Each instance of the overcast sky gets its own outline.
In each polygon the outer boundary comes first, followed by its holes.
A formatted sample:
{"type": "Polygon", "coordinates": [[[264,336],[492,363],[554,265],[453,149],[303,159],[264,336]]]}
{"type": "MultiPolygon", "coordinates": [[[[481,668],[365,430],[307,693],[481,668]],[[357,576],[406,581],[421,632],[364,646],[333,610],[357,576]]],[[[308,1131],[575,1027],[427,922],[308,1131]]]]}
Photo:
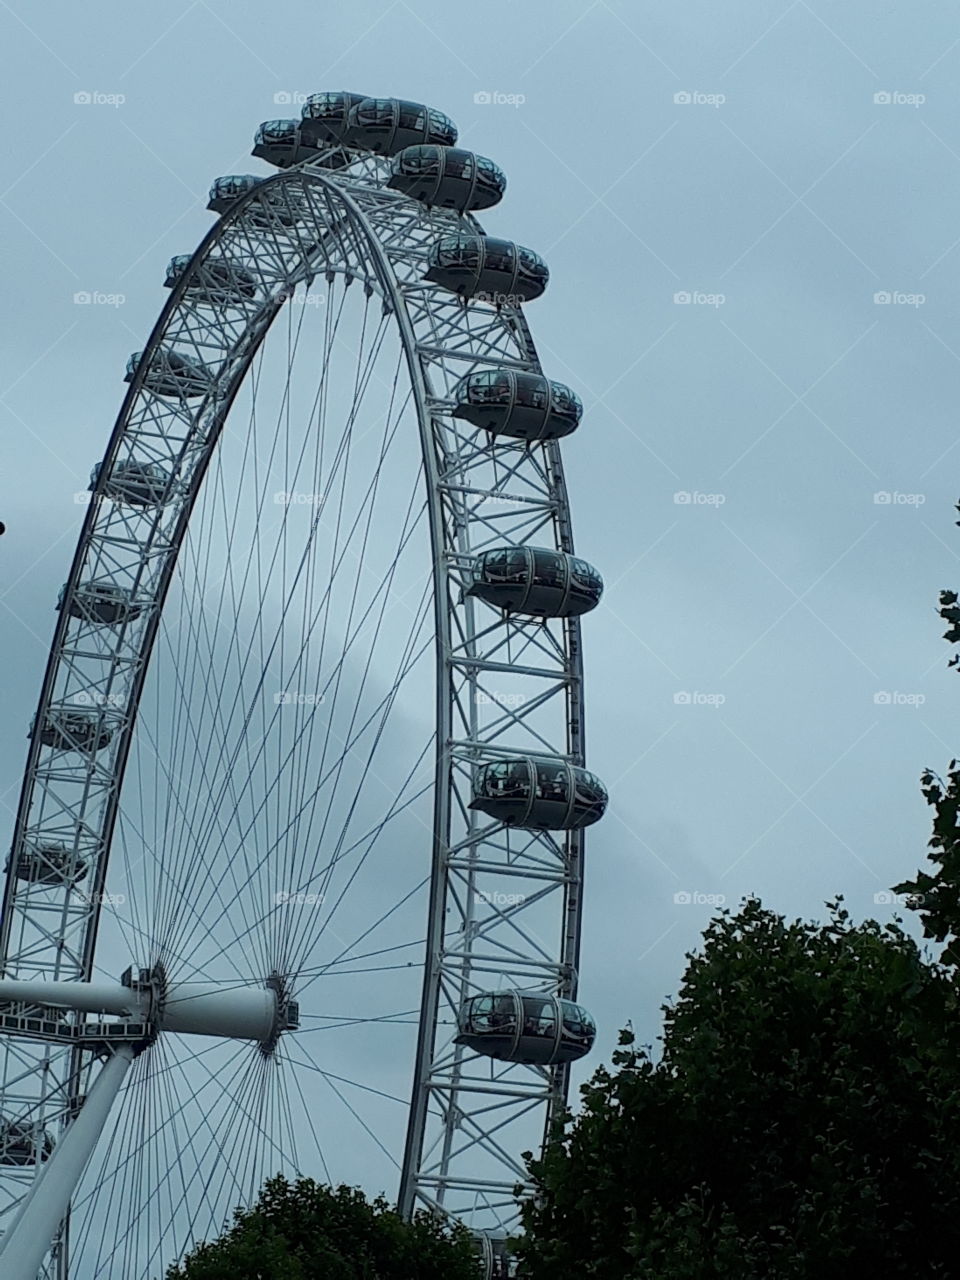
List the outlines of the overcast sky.
{"type": "Polygon", "coordinates": [[[552,271],[548,292],[527,311],[546,371],[578,389],[587,407],[581,430],[564,445],[579,550],[605,574],[606,599],[585,621],[589,765],[611,785],[611,812],[589,836],[581,998],[599,1017],[599,1062],[628,1018],[649,1042],[719,894],[732,906],[747,892],[787,915],[821,916],[823,900],[842,892],[855,918],[893,913],[873,898],[920,865],[930,826],[917,781],[924,766],[944,769],[956,750],[957,683],[935,611],[938,589],[960,585],[956,384],[960,346],[956,275],[960,259],[960,52],[955,5],[854,1],[490,0],[485,4],[359,0],[346,4],[204,0],[0,3],[7,160],[0,186],[4,298],[0,368],[3,539],[0,545],[0,821],[8,838],[60,585],[65,579],[84,508],[73,501],[103,449],[122,396],[125,358],[142,345],[167,294],[160,285],[170,256],[191,251],[210,225],[206,189],[219,173],[267,171],[248,151],[260,120],[299,112],[285,101],[326,88],[407,97],[439,106],[459,123],[462,143],[494,158],[508,173],[508,197],[484,224],[543,253],[552,271]]]}

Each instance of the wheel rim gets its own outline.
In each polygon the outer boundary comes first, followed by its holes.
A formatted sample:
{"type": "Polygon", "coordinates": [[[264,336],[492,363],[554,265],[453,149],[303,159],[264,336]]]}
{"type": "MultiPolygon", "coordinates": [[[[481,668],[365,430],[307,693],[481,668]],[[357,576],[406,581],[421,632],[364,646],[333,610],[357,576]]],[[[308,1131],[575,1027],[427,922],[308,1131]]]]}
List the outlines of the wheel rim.
{"type": "MultiPolygon", "coordinates": [[[[233,1044],[175,1052],[166,1036],[136,1061],[123,1104],[96,1152],[98,1197],[80,1190],[49,1274],[147,1275],[198,1236],[218,1231],[231,1205],[248,1201],[264,1171],[314,1172],[339,1181],[337,1170],[296,1156],[297,1105],[308,1122],[315,1104],[295,1072],[346,1093],[352,1078],[314,1060],[308,1018],[341,1018],[307,1009],[318,975],[337,964],[358,990],[389,972],[415,978],[416,997],[354,1024],[410,1036],[405,1071],[415,1062],[410,1118],[387,1119],[403,1092],[361,1081],[376,1127],[342,1100],[368,1135],[391,1131],[384,1158],[396,1166],[405,1126],[400,1205],[438,1207],[482,1229],[506,1230],[516,1219],[511,1189],[524,1173],[517,1152],[536,1143],[565,1099],[568,1068],[488,1063],[452,1043],[464,997],[498,984],[576,996],[580,925],[582,832],[514,832],[467,809],[474,764],[523,751],[583,763],[579,623],[501,617],[461,593],[473,554],[491,545],[537,543],[573,552],[558,445],[498,441],[451,416],[451,386],[471,368],[540,369],[519,309],[462,304],[423,280],[425,252],[441,233],[472,223],[385,191],[388,163],[355,153],[333,179],[316,160],[269,181],[236,201],[181,273],[139,364],[104,461],[64,599],[36,724],[66,705],[92,708],[113,733],[107,750],[56,751],[33,739],[5,897],[4,974],[90,980],[120,956],[194,976],[261,983],[277,973],[306,1018],[272,1053],[233,1044]],[[380,430],[365,437],[378,462],[372,487],[402,552],[369,589],[382,628],[391,594],[416,600],[406,638],[393,627],[394,682],[370,647],[362,667],[379,672],[380,696],[349,698],[348,660],[314,679],[267,627],[273,575],[259,549],[271,469],[257,471],[256,401],[271,378],[284,440],[283,492],[311,495],[282,506],[273,564],[298,585],[281,614],[301,617],[349,618],[332,651],[350,654],[352,619],[368,617],[340,559],[324,594],[315,533],[335,506],[363,531],[363,484],[347,495],[346,468],[306,407],[312,393],[331,404],[332,359],[319,359],[321,375],[302,402],[267,364],[263,336],[285,324],[288,356],[309,318],[325,331],[318,350],[333,353],[348,306],[362,341],[351,353],[357,410],[345,448],[364,476],[357,424],[367,409],[380,430]],[[380,784],[394,798],[387,817],[417,851],[406,893],[391,875],[373,877],[341,958],[316,950],[334,929],[316,926],[337,876],[360,858],[367,774],[353,758],[353,728],[374,736],[383,704],[415,721],[426,702],[432,712],[421,743],[379,752],[396,767],[380,784]],[[70,616],[70,603],[106,568],[144,608],[109,628],[70,616]],[[15,874],[17,855],[59,842],[83,858],[86,887],[26,883],[15,874]],[[119,464],[133,458],[165,471],[169,481],[157,506],[105,497],[119,464]],[[190,398],[153,395],[148,384],[173,349],[215,373],[212,387],[189,383],[190,398]],[[231,306],[198,305],[196,287],[212,259],[225,264],[234,282],[255,277],[254,295],[231,306]],[[194,599],[215,572],[218,535],[224,562],[216,613],[231,619],[232,639],[216,634],[194,599]],[[206,1146],[171,1120],[175,1090],[185,1088],[211,1133],[206,1146]],[[256,548],[234,540],[245,479],[257,475],[256,548]],[[256,388],[246,417],[248,473],[227,453],[223,423],[243,422],[245,388],[256,388]],[[339,737],[350,749],[321,756],[319,802],[305,814],[318,724],[327,744],[339,737]],[[281,658],[277,689],[241,661],[243,651],[281,658]],[[213,698],[202,682],[218,663],[238,672],[234,699],[222,680],[213,698]],[[163,1185],[174,1169],[197,1209],[191,1217],[163,1185]],[[409,905],[420,927],[372,937],[409,905]],[[410,950],[423,947],[422,899],[430,888],[425,963],[409,964],[410,950]],[[239,1173],[211,1118],[248,1154],[239,1173]],[[233,1071],[221,1115],[209,1099],[217,1079],[233,1071]],[[256,723],[266,745],[251,762],[249,728],[256,723]],[[314,317],[296,290],[324,292],[314,317]],[[110,1220],[129,1224],[122,1239],[103,1234],[110,1220]],[[274,1100],[285,1072],[292,1080],[285,1106],[274,1100]],[[213,889],[192,902],[189,895],[213,872],[213,889]],[[245,639],[242,622],[251,599],[259,606],[245,639]],[[304,487],[297,458],[310,460],[311,487],[304,487]],[[297,564],[295,525],[310,554],[297,564]],[[271,892],[306,896],[267,906],[271,892]],[[152,752],[154,795],[144,789],[152,752]]],[[[40,1133],[57,1133],[92,1073],[91,1054],[5,1037],[4,1115],[31,1115],[40,1133]],[[46,1085],[38,1094],[17,1078],[44,1063],[46,1085]]],[[[32,1170],[0,1172],[9,1213],[32,1170]]],[[[306,648],[321,652],[313,627],[306,648]]]]}

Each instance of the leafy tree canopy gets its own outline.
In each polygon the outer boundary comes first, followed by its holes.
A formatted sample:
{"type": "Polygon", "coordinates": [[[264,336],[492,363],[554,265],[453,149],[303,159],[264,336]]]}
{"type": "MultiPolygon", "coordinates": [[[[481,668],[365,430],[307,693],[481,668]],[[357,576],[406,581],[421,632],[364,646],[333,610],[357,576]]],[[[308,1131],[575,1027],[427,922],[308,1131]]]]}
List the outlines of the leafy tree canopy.
{"type": "Polygon", "coordinates": [[[369,1203],[359,1190],[342,1185],[334,1190],[306,1178],[292,1184],[279,1176],[267,1181],[254,1207],[235,1211],[233,1225],[215,1242],[200,1244],[180,1265],[169,1268],[166,1280],[480,1280],[469,1235],[463,1229],[449,1229],[428,1214],[418,1214],[413,1222],[405,1222],[381,1197],[369,1203]]]}
{"type": "Polygon", "coordinates": [[[530,1168],[540,1193],[525,1209],[526,1237],[519,1244],[525,1275],[535,1280],[577,1276],[597,1280],[756,1280],[866,1276],[954,1276],[960,1271],[960,1028],[957,990],[942,967],[928,963],[899,924],[852,926],[839,900],[831,904],[828,924],[790,923],[748,898],[736,915],[724,910],[707,928],[701,953],[691,955],[678,1000],[666,1008],[662,1058],[657,1062],[624,1031],[611,1071],[602,1067],[582,1092],[582,1112],[530,1168]]]}

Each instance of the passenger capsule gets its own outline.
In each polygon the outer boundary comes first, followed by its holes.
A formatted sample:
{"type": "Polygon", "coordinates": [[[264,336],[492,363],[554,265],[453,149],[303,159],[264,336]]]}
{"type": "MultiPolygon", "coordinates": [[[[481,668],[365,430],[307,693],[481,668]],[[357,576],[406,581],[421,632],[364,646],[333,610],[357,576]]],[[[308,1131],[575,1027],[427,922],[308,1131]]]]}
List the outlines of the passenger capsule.
{"type": "Polygon", "coordinates": [[[367,99],[367,95],[345,92],[324,92],[308,96],[301,109],[301,129],[304,139],[315,139],[321,145],[327,146],[343,143],[348,127],[350,110],[367,99]]]}
{"type": "Polygon", "coordinates": [[[572,1062],[586,1055],[592,1047],[596,1036],[595,1023],[587,1011],[574,1002],[553,996],[512,990],[478,995],[468,999],[460,1009],[459,1032],[455,1042],[494,1059],[530,1065],[550,1065],[572,1062]]]}
{"type": "Polygon", "coordinates": [[[279,168],[287,168],[307,160],[317,159],[322,146],[315,136],[307,136],[302,133],[300,121],[293,119],[263,121],[256,131],[252,154],[279,168]]]}
{"type": "MultiPolygon", "coordinates": [[[[104,487],[105,494],[115,501],[129,505],[147,507],[162,505],[169,498],[170,477],[159,463],[128,459],[115,463],[104,487]]],[[[96,489],[103,463],[97,463],[91,475],[90,490],[96,489]]]]}
{"type": "Polygon", "coordinates": [[[475,770],[473,778],[473,797],[469,806],[507,825],[536,830],[566,830],[583,828],[599,820],[605,812],[609,796],[597,775],[563,760],[517,757],[483,764],[475,770]]]}
{"type": "Polygon", "coordinates": [[[551,381],[541,374],[508,369],[492,369],[469,373],[456,384],[451,395],[455,403],[453,416],[466,420],[492,434],[531,442],[564,437],[573,432],[581,420],[582,404],[578,396],[564,384],[551,381]]]}
{"type": "Polygon", "coordinates": [[[508,1249],[506,1235],[502,1232],[474,1231],[472,1244],[476,1259],[482,1263],[482,1280],[512,1280],[516,1275],[516,1258],[508,1249]]]}
{"type": "Polygon", "coordinates": [[[44,718],[38,731],[35,724],[31,726],[30,736],[38,736],[41,743],[56,750],[96,752],[108,745],[114,734],[114,726],[105,722],[96,712],[62,707],[51,708],[44,718]]]}
{"type": "Polygon", "coordinates": [[[236,200],[258,187],[265,179],[252,175],[228,175],[216,178],[209,192],[208,209],[222,214],[228,211],[236,200]]]}
{"type": "MultiPolygon", "coordinates": [[[[269,186],[261,194],[259,200],[251,201],[244,214],[255,227],[293,227],[297,221],[296,211],[291,207],[291,194],[269,186]]],[[[216,179],[210,190],[207,209],[223,214],[227,213],[238,200],[270,180],[252,175],[229,175],[216,179]]]]}
{"type": "Polygon", "coordinates": [[[482,552],[475,557],[466,594],[477,596],[489,604],[504,611],[543,617],[563,617],[580,615],[595,608],[602,596],[603,584],[600,574],[585,560],[556,550],[526,546],[495,548],[482,552]]]}
{"type": "Polygon", "coordinates": [[[500,201],[506,188],[506,178],[502,171],[493,161],[469,151],[429,144],[406,147],[393,159],[391,176],[387,184],[390,188],[398,190],[428,206],[452,209],[460,213],[492,207],[500,201]]]}
{"type": "Polygon", "coordinates": [[[346,146],[391,156],[407,147],[423,143],[453,146],[457,139],[457,128],[446,114],[421,104],[389,98],[366,98],[351,108],[344,140],[346,146]]]}
{"type": "MultiPolygon", "coordinates": [[[[37,840],[28,842],[24,840],[17,853],[15,863],[15,874],[17,878],[29,883],[46,887],[77,883],[86,877],[88,868],[84,860],[77,855],[74,849],[62,842],[37,840]]],[[[5,870],[10,870],[11,859],[8,859],[5,870]]]]}
{"type": "MultiPolygon", "coordinates": [[[[215,258],[207,258],[200,263],[190,277],[185,292],[189,298],[215,306],[242,305],[255,298],[259,284],[258,276],[239,264],[215,258]]],[[[192,255],[179,255],[172,258],[167,268],[164,285],[169,288],[175,287],[187,270],[192,260],[192,255]]]]}
{"type": "Polygon", "coordinates": [[[54,1149],[53,1139],[40,1124],[22,1121],[16,1121],[0,1117],[0,1166],[27,1167],[47,1160],[54,1149]]]}
{"type": "Polygon", "coordinates": [[[80,583],[69,597],[67,585],[63,586],[58,595],[57,609],[62,610],[66,604],[68,615],[90,623],[103,624],[114,624],[133,619],[143,611],[144,605],[134,600],[132,592],[126,588],[107,583],[80,583]]]}
{"type": "MultiPolygon", "coordinates": [[[[214,381],[214,375],[208,366],[193,358],[166,347],[160,347],[154,352],[143,379],[143,386],[158,396],[187,399],[200,397],[208,393],[214,381]]],[[[129,357],[124,381],[129,383],[134,380],[143,356],[143,352],[136,352],[129,357]]]]}
{"type": "Polygon", "coordinates": [[[425,278],[461,296],[495,304],[512,306],[531,301],[544,293],[549,277],[548,268],[541,258],[532,251],[513,242],[474,234],[449,234],[439,238],[431,248],[425,278]]]}

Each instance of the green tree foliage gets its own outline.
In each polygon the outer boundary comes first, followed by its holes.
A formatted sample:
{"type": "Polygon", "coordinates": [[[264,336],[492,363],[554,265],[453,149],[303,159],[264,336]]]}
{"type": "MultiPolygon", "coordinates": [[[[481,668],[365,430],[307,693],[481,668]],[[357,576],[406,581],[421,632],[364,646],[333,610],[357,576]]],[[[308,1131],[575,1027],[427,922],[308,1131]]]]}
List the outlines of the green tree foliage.
{"type": "Polygon", "coordinates": [[[656,1062],[624,1031],[610,1071],[602,1067],[582,1092],[582,1112],[530,1168],[539,1192],[524,1212],[527,1235],[519,1245],[525,1276],[535,1280],[575,1277],[593,1280],[757,1280],[842,1277],[955,1276],[960,1273],[960,1028],[957,989],[944,969],[927,962],[898,924],[852,926],[839,901],[831,904],[828,924],[788,923],[749,898],[735,915],[725,910],[706,930],[702,951],[690,957],[678,1000],[666,1008],[662,1057],[656,1062]]]}
{"type": "MultiPolygon", "coordinates": [[[[925,935],[945,944],[940,960],[955,972],[960,964],[960,831],[957,826],[960,809],[960,771],[957,760],[951,760],[945,781],[929,769],[922,776],[923,794],[935,813],[928,857],[937,869],[933,874],[920,870],[914,879],[895,886],[896,892],[911,895],[911,904],[920,914],[925,935]]],[[[956,592],[940,592],[940,616],[949,626],[943,637],[953,644],[960,644],[960,606],[956,592]]],[[[960,668],[960,655],[955,654],[947,665],[960,668]]]]}
{"type": "Polygon", "coordinates": [[[218,1241],[199,1245],[182,1264],[169,1268],[166,1280],[479,1280],[479,1271],[468,1234],[461,1229],[449,1229],[425,1213],[408,1224],[381,1197],[369,1203],[359,1190],[342,1186],[335,1190],[305,1178],[291,1185],[281,1176],[267,1181],[252,1209],[235,1211],[233,1224],[218,1241]]]}

